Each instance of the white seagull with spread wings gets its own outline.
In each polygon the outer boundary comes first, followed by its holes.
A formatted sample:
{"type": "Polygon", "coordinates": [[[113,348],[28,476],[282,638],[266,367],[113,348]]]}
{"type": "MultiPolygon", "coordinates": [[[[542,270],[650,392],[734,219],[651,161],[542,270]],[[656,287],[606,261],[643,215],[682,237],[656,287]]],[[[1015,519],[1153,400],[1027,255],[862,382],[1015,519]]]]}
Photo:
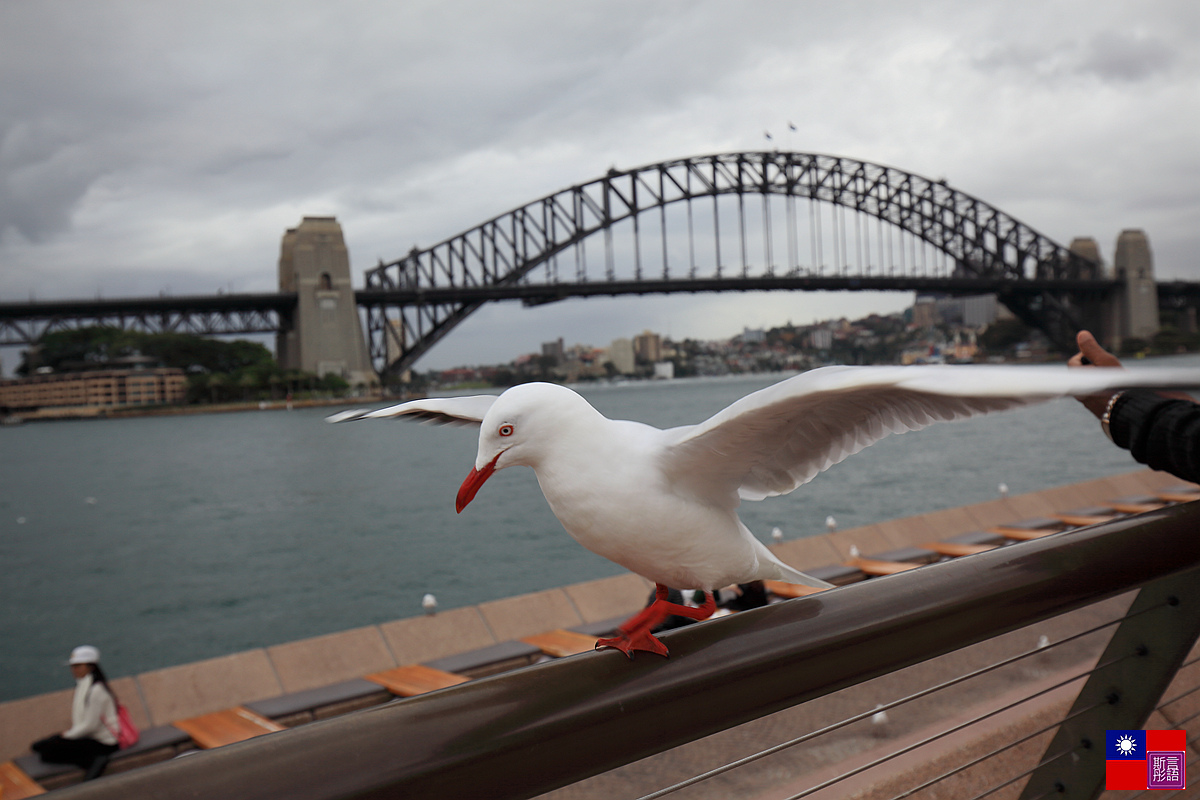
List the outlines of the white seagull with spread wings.
{"type": "Polygon", "coordinates": [[[480,426],[477,459],[458,493],[456,507],[460,513],[495,470],[520,465],[531,467],[555,516],[579,544],[658,584],[656,601],[622,625],[614,638],[600,640],[596,646],[668,654],[650,631],[667,615],[681,614],[702,620],[714,611],[713,591],[732,584],[772,579],[818,587],[831,586],[781,562],[752,534],[736,515],[740,502],[791,492],[826,469],[888,435],[1066,396],[1080,396],[1139,386],[1162,388],[1200,385],[1200,374],[1196,370],[962,366],[918,366],[910,367],[827,367],[804,373],[745,396],[702,423],[663,430],[637,422],[607,419],[571,388],[545,383],[518,384],[499,395],[421,399],[373,411],[349,411],[329,417],[330,422],[391,417],[480,426]],[[699,609],[666,602],[666,588],[704,590],[707,602],[699,609]]]}

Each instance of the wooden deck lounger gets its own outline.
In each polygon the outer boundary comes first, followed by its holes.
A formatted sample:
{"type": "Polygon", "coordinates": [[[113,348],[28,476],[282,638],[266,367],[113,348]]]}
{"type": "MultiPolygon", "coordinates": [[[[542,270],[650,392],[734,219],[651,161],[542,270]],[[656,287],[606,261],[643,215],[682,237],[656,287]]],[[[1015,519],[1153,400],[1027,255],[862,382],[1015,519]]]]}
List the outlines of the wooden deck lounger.
{"type": "Polygon", "coordinates": [[[538,634],[522,637],[521,641],[539,648],[545,654],[556,657],[564,657],[595,649],[596,637],[563,629],[555,629],[538,634]]]}
{"type": "Polygon", "coordinates": [[[985,551],[1009,544],[1011,540],[1008,540],[997,534],[982,530],[974,530],[949,537],[941,541],[927,542],[919,546],[944,556],[959,557],[985,551]]]}
{"type": "Polygon", "coordinates": [[[47,791],[31,778],[15,764],[9,760],[9,762],[0,763],[0,799],[5,800],[17,800],[43,794],[47,791]]]}
{"type": "Polygon", "coordinates": [[[377,683],[361,679],[352,679],[308,690],[304,690],[244,704],[251,711],[287,727],[335,716],[390,701],[394,698],[386,689],[377,683]]]}
{"type": "Polygon", "coordinates": [[[1015,540],[1022,541],[1040,538],[1061,531],[1067,526],[1062,520],[1047,518],[1035,518],[993,527],[987,531],[1015,540]]]}
{"type": "Polygon", "coordinates": [[[984,552],[996,548],[1000,544],[983,544],[956,542],[930,542],[922,544],[922,548],[931,550],[945,556],[958,557],[984,552]]]}
{"type": "Polygon", "coordinates": [[[1111,500],[1108,504],[1118,511],[1127,514],[1137,514],[1157,510],[1167,504],[1154,495],[1128,495],[1111,500]]]}
{"type": "Polygon", "coordinates": [[[1082,527],[1110,521],[1124,515],[1112,506],[1091,506],[1052,513],[1053,517],[1071,526],[1082,527]]]}
{"type": "Polygon", "coordinates": [[[1169,491],[1156,492],[1156,496],[1162,500],[1175,503],[1185,503],[1200,500],[1200,493],[1191,492],[1169,491]]]}
{"type": "Polygon", "coordinates": [[[1020,541],[1026,541],[1041,538],[1061,531],[1064,528],[1038,529],[1025,529],[1007,528],[1002,526],[990,529],[1008,538],[1020,541]]]}
{"type": "Polygon", "coordinates": [[[846,565],[858,568],[867,575],[876,576],[882,576],[889,575],[923,566],[922,563],[891,561],[860,557],[846,561],[846,565]]]}
{"type": "Polygon", "coordinates": [[[284,730],[284,727],[242,706],[238,706],[233,708],[174,722],[174,726],[184,731],[203,749],[209,749],[241,741],[272,732],[284,730]]]}
{"type": "Polygon", "coordinates": [[[788,599],[807,596],[818,592],[825,591],[825,589],[799,584],[795,584],[773,580],[764,580],[765,587],[770,593],[780,597],[788,599]]]}
{"type": "Polygon", "coordinates": [[[380,684],[397,696],[408,697],[467,682],[469,678],[465,676],[440,670],[420,664],[415,664],[395,668],[366,676],[367,680],[380,684]]]}
{"type": "Polygon", "coordinates": [[[474,679],[495,674],[531,664],[543,654],[538,648],[517,640],[508,640],[462,653],[422,662],[424,666],[474,679]]]}
{"type": "Polygon", "coordinates": [[[838,586],[845,585],[863,580],[867,577],[862,571],[854,567],[843,564],[829,564],[825,566],[803,570],[806,574],[838,586]]]}

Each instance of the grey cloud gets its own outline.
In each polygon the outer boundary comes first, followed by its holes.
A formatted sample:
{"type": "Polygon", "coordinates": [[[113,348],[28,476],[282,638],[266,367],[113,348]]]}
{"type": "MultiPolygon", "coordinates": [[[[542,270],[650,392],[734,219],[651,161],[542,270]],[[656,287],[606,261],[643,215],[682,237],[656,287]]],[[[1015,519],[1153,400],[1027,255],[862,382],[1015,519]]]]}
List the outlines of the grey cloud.
{"type": "Polygon", "coordinates": [[[87,143],[53,130],[49,126],[24,122],[12,125],[5,131],[0,147],[0,231],[15,231],[27,240],[39,242],[68,228],[72,210],[105,169],[87,143]]]}
{"type": "MultiPolygon", "coordinates": [[[[1166,269],[1193,269],[1179,259],[1200,241],[1179,224],[1198,164],[1194,145],[1197,23],[1189,4],[1128,4],[1111,0],[900,4],[875,0],[821,4],[776,0],[747,4],[721,0],[625,0],[585,5],[536,0],[514,4],[434,0],[329,4],[307,0],[162,4],[123,0],[94,4],[44,1],[0,4],[0,296],[113,294],[270,287],[280,234],[305,214],[336,214],[345,228],[356,279],[376,258],[393,259],[605,170],[716,151],[761,148],[766,127],[781,147],[846,155],[940,177],[1057,236],[1093,232],[1107,241],[1123,224],[1147,227],[1166,269]]],[[[631,301],[596,314],[595,343],[656,324],[652,305],[631,301]]],[[[517,308],[487,343],[503,350],[532,312],[517,308]]],[[[446,341],[445,349],[474,347],[469,326],[446,341]]],[[[722,297],[734,317],[753,306],[736,297],[722,297]]],[[[554,309],[538,320],[547,327],[570,323],[554,309]]],[[[536,341],[566,334],[561,330],[534,333],[536,341]]]]}
{"type": "Polygon", "coordinates": [[[1056,42],[1018,42],[995,46],[974,56],[971,60],[975,67],[984,73],[1001,73],[1009,71],[1048,81],[1057,81],[1074,76],[1090,76],[1105,82],[1135,83],[1147,81],[1167,74],[1179,59],[1175,48],[1165,39],[1143,33],[1135,34],[1103,30],[1085,41],[1073,40],[1060,40],[1056,42]]]}
{"type": "Polygon", "coordinates": [[[1163,39],[1148,35],[1103,31],[1090,39],[1076,68],[1077,72],[1094,75],[1105,81],[1142,82],[1161,75],[1169,70],[1177,60],[1178,56],[1174,49],[1163,39]]]}

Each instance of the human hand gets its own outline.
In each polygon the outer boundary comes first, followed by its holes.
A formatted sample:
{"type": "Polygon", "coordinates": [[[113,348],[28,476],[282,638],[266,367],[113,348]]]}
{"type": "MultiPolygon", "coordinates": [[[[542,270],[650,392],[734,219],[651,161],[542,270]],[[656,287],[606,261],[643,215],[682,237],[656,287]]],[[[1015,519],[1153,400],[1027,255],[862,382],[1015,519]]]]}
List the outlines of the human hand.
{"type": "MultiPolygon", "coordinates": [[[[1084,366],[1113,367],[1122,367],[1121,362],[1113,355],[1101,347],[1089,331],[1080,330],[1076,338],[1080,351],[1069,359],[1068,365],[1074,367],[1084,366]]],[[[1102,418],[1112,397],[1119,392],[1107,392],[1099,394],[1082,396],[1076,398],[1098,418],[1102,418]]],[[[1165,398],[1186,400],[1196,402],[1189,394],[1178,391],[1160,391],[1159,395],[1165,398]]]]}
{"type": "MultiPolygon", "coordinates": [[[[1068,365],[1073,367],[1090,366],[1117,368],[1122,367],[1119,359],[1101,347],[1092,334],[1086,330],[1082,330],[1077,333],[1076,341],[1080,351],[1069,359],[1068,365]]],[[[1104,393],[1082,396],[1076,398],[1080,402],[1100,420],[1115,392],[1104,393]]]]}
{"type": "Polygon", "coordinates": [[[1076,340],[1080,351],[1069,359],[1068,366],[1083,366],[1120,367],[1121,363],[1116,357],[1101,347],[1092,334],[1086,330],[1080,330],[1077,335],[1076,340]]]}

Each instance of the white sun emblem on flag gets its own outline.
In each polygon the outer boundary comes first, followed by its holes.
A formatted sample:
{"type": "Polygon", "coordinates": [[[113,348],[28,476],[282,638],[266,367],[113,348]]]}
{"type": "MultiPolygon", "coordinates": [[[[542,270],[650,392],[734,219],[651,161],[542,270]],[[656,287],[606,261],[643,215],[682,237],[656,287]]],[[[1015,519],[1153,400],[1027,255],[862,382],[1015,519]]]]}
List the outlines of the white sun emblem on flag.
{"type": "Polygon", "coordinates": [[[1126,735],[1118,738],[1116,742],[1116,746],[1121,755],[1132,755],[1136,749],[1136,741],[1131,737],[1126,735]]]}

